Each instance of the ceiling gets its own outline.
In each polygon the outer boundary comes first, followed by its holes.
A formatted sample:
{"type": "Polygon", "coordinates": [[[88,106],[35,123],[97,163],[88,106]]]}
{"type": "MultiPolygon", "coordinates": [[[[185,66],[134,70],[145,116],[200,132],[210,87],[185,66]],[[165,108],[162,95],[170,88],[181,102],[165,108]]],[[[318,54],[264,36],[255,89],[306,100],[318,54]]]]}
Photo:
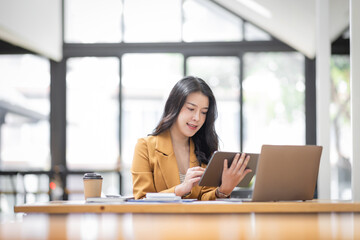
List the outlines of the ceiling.
{"type": "MultiPolygon", "coordinates": [[[[242,18],[261,28],[280,40],[302,53],[309,58],[314,58],[316,54],[316,10],[317,0],[233,0],[214,0],[214,1],[237,14],[242,18]]],[[[329,0],[330,8],[330,19],[329,24],[330,40],[334,41],[349,27],[349,1],[345,0],[329,0]]]]}

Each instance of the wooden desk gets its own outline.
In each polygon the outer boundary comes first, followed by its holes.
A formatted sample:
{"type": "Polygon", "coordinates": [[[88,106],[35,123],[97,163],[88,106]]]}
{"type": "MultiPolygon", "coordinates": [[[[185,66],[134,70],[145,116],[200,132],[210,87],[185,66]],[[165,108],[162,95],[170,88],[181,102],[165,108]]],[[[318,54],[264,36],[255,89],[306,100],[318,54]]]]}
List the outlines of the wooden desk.
{"type": "Polygon", "coordinates": [[[360,239],[360,213],[256,213],[220,214],[157,214],[127,213],[123,214],[105,213],[38,214],[33,213],[17,217],[10,221],[0,223],[0,239],[131,239],[138,240],[165,239],[204,239],[208,240],[217,239],[273,239],[280,240],[309,239],[313,240],[320,239],[360,239]]]}
{"type": "Polygon", "coordinates": [[[96,203],[86,203],[83,201],[55,201],[46,203],[28,204],[20,205],[14,207],[14,212],[37,213],[107,213],[105,212],[112,213],[310,213],[333,212],[360,212],[360,202],[332,201],[325,201],[313,200],[315,201],[297,202],[237,202],[205,201],[200,201],[188,203],[109,203],[102,204],[96,203]]]}

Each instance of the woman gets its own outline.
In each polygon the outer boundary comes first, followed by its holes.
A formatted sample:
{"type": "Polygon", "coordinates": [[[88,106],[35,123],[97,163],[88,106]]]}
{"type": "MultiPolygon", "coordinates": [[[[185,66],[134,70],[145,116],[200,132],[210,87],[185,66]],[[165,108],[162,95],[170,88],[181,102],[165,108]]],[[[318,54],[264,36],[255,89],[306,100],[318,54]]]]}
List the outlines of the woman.
{"type": "Polygon", "coordinates": [[[226,159],[224,162],[224,167],[222,175],[222,182],[221,186],[217,188],[211,187],[200,187],[198,183],[213,152],[218,149],[218,137],[216,133],[214,123],[217,116],[216,102],[213,94],[210,88],[202,79],[190,76],[182,79],[174,86],[167,100],[162,118],[158,125],[150,136],[139,139],[136,145],[135,150],[132,167],[133,185],[133,191],[135,199],[143,198],[149,192],[158,192],[173,193],[184,198],[194,198],[200,200],[213,200],[217,198],[228,198],[235,187],[251,170],[245,169],[250,157],[243,155],[237,154],[234,158],[230,168],[226,159]]]}

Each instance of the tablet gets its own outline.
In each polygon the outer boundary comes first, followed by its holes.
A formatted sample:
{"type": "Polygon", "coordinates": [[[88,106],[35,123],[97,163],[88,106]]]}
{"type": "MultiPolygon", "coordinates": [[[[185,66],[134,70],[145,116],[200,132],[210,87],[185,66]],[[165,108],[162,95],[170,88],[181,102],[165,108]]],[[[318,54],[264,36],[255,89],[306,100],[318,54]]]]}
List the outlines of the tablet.
{"type": "MultiPolygon", "coordinates": [[[[230,166],[234,157],[239,152],[233,152],[215,151],[210,159],[206,169],[199,182],[199,186],[207,186],[216,187],[221,185],[221,181],[223,168],[223,163],[226,158],[228,161],[228,165],[230,166]]],[[[257,162],[260,154],[248,153],[246,155],[250,155],[250,159],[248,163],[247,168],[251,168],[252,172],[248,173],[244,178],[236,187],[248,187],[253,177],[256,172],[257,162]]]]}

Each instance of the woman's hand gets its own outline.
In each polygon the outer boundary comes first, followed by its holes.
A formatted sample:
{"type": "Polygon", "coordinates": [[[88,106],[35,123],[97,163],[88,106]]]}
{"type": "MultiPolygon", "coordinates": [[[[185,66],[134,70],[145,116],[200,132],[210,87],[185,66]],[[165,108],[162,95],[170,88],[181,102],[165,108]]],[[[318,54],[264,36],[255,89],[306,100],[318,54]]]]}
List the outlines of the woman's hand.
{"type": "Polygon", "coordinates": [[[246,175],[252,171],[251,169],[246,169],[246,167],[250,159],[249,155],[245,157],[246,153],[242,153],[240,157],[240,154],[236,154],[234,158],[230,167],[228,167],[228,160],[226,159],[224,160],[224,164],[222,176],[222,183],[220,187],[219,186],[219,191],[227,195],[230,195],[233,190],[246,175]]]}
{"type": "Polygon", "coordinates": [[[182,196],[190,192],[191,192],[191,190],[200,180],[205,170],[205,168],[199,167],[194,167],[188,169],[185,176],[184,182],[179,185],[178,184],[175,188],[175,194],[178,196],[182,196]]]}

